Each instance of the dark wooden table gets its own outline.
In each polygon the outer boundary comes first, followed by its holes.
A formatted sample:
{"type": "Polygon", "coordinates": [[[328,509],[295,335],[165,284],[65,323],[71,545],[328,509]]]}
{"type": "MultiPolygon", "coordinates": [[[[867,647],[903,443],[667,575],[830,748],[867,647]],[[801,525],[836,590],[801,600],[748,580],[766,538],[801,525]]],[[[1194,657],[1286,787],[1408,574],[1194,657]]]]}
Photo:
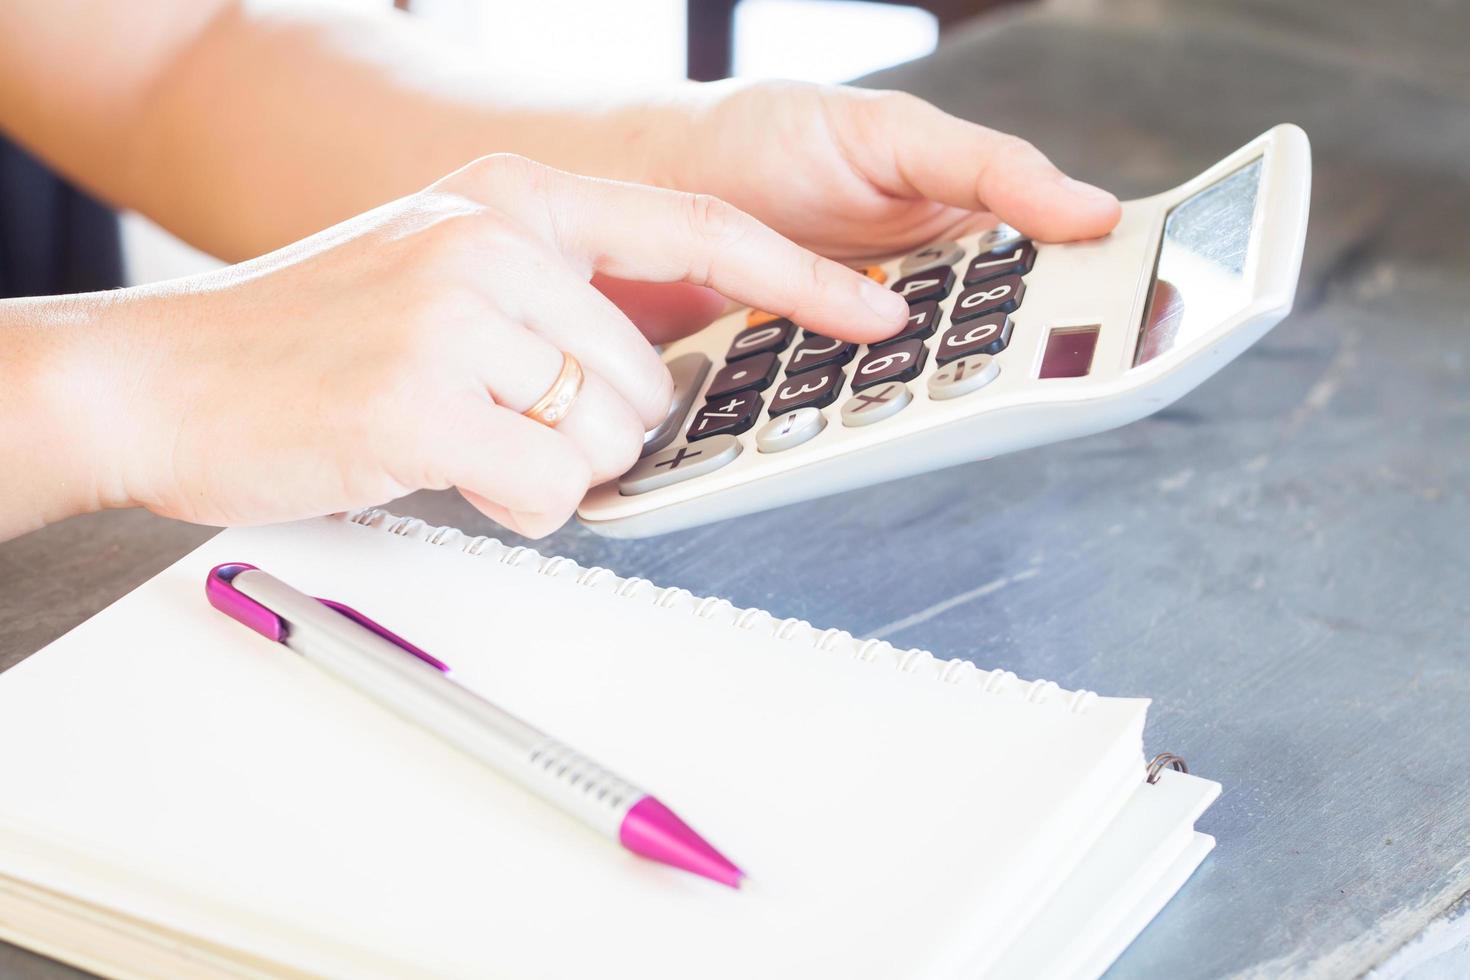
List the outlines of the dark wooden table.
{"type": "MultiPolygon", "coordinates": [[[[1316,165],[1312,225],[1297,312],[1241,359],[1174,407],[1122,430],[666,537],[618,544],[570,526],[541,547],[594,564],[793,615],[1107,693],[1154,696],[1147,748],[1177,751],[1226,790],[1202,823],[1220,847],[1113,970],[1118,977],[1352,976],[1378,964],[1470,891],[1470,288],[1470,84],[1405,62],[1360,56],[1352,43],[1306,43],[1209,14],[1159,24],[1144,3],[1107,25],[1084,13],[1035,10],[960,34],[935,56],[875,79],[1035,140],[1075,173],[1134,196],[1174,185],[1279,120],[1301,123],[1313,138],[1316,165]]],[[[0,668],[13,664],[149,577],[212,532],[133,512],[91,515],[0,546],[0,668]]],[[[452,495],[415,495],[392,509],[484,532],[491,526],[452,495]]],[[[0,976],[55,979],[72,972],[14,948],[0,947],[0,976]]]]}

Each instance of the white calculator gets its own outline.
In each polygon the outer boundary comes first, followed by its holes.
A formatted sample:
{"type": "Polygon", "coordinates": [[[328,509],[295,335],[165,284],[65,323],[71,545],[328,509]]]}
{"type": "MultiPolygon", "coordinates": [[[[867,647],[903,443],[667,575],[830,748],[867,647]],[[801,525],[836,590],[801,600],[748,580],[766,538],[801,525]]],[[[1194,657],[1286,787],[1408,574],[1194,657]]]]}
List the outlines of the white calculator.
{"type": "Polygon", "coordinates": [[[642,457],[626,474],[590,491],[579,508],[580,519],[595,532],[619,538],[654,535],[1120,426],[1160,410],[1208,378],[1282,319],[1292,307],[1307,225],[1311,154],[1306,134],[1297,126],[1280,124],[1179,188],[1123,204],[1121,222],[1105,239],[1065,244],[1032,243],[1004,225],[976,236],[937,242],[865,270],[907,298],[911,316],[900,334],[872,345],[854,345],[802,330],[799,325],[755,311],[733,313],[664,352],[676,386],[675,403],[666,421],[648,434],[642,457]]]}

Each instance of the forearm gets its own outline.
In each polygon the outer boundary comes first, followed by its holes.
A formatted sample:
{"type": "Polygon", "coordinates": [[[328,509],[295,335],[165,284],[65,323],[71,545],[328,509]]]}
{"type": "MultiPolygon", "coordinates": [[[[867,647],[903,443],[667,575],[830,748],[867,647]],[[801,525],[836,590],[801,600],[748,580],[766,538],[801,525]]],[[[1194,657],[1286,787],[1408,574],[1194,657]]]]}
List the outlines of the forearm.
{"type": "Polygon", "coordinates": [[[538,93],[516,80],[500,79],[401,14],[356,15],[339,10],[278,10],[227,4],[153,79],[128,138],[124,166],[95,176],[114,197],[147,213],[194,244],[228,259],[241,259],[268,250],[413,190],[485,153],[514,152],[574,172],[627,179],[658,179],[650,170],[654,144],[666,137],[649,121],[659,113],[637,95],[538,93]]]}
{"type": "Polygon", "coordinates": [[[75,514],[128,503],[107,473],[97,450],[106,440],[98,407],[108,396],[91,366],[97,361],[97,337],[116,302],[112,293],[0,302],[0,451],[0,541],[75,514]]]}

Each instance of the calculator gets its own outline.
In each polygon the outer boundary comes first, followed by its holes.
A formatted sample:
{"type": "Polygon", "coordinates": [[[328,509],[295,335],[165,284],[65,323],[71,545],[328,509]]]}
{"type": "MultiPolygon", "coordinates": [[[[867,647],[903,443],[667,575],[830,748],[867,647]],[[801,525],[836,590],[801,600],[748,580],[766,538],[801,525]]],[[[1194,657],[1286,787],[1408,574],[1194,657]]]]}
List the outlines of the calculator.
{"type": "Polygon", "coordinates": [[[1310,185],[1310,148],[1303,130],[1285,123],[1275,127],[1198,176],[1165,193],[1123,203],[1121,221],[1106,238],[1053,245],[1029,241],[1007,226],[928,245],[863,270],[909,301],[909,321],[898,335],[865,346],[838,341],[756,310],[738,311],[666,349],[665,359],[676,385],[669,417],[647,435],[641,459],[622,476],[590,490],[577,510],[590,530],[616,538],[654,535],[1117,427],[1166,407],[1224,366],[1283,318],[1292,306],[1306,231],[1310,185]]]}

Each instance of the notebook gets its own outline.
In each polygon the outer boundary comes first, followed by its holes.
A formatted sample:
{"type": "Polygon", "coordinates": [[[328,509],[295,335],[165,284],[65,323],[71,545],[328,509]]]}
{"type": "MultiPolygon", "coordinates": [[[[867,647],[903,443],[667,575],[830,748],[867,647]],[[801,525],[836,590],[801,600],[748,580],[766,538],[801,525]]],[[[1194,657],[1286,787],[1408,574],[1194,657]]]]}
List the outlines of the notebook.
{"type": "Polygon", "coordinates": [[[1075,691],[769,614],[375,510],[287,525],[228,530],[0,678],[0,936],[108,977],[817,977],[1088,977],[1100,974],[1183,884],[1213,843],[1192,828],[1219,785],[1178,771],[1147,783],[1141,738],[1148,701],[1075,691]],[[304,591],[348,602],[452,665],[457,680],[644,785],[676,810],[750,874],[738,892],[628,854],[481,765],[213,610],[202,597],[207,569],[226,560],[253,563],[304,591]]]}

